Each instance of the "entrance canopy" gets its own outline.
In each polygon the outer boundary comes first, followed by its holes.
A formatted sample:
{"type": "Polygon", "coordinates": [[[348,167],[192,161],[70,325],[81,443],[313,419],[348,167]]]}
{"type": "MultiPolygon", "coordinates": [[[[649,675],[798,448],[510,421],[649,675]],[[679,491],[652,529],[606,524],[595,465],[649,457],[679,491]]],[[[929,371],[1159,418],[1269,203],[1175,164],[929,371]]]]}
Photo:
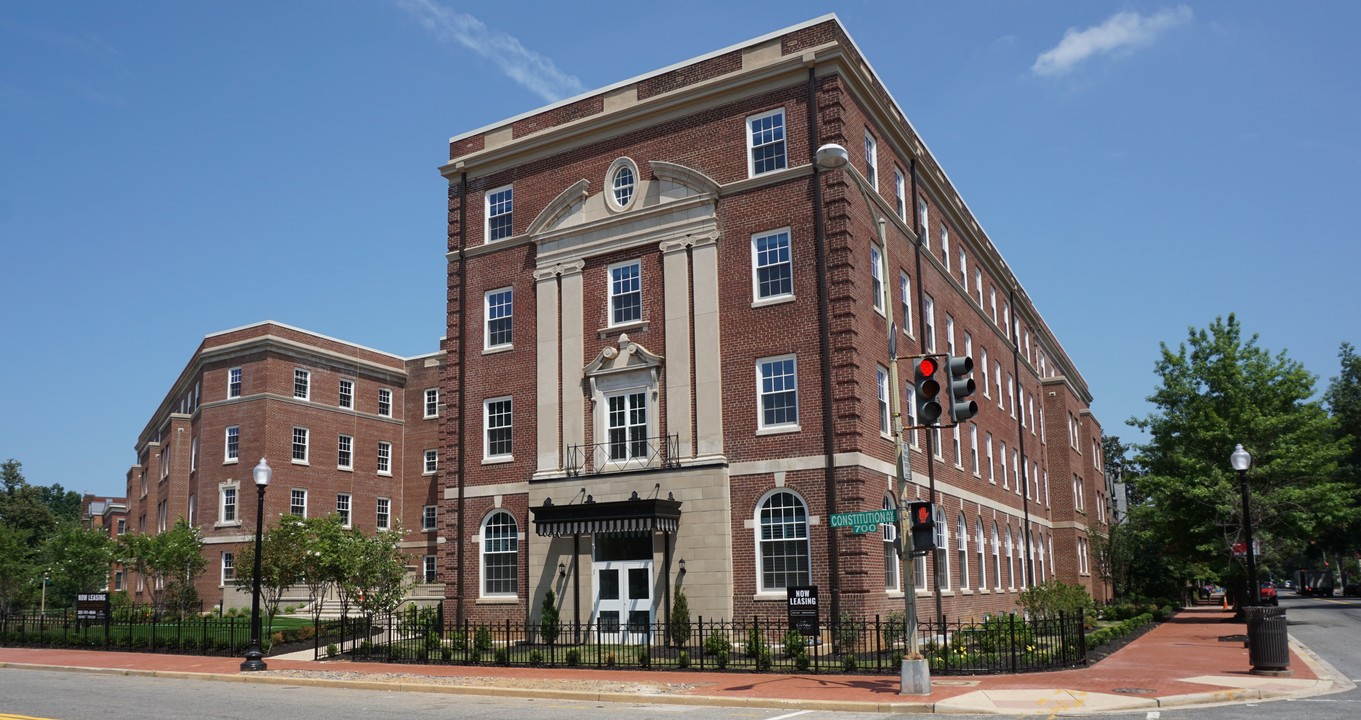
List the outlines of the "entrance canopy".
{"type": "Polygon", "coordinates": [[[584,503],[565,505],[553,505],[551,498],[546,499],[543,506],[532,508],[537,535],[553,537],[590,534],[597,535],[651,534],[657,532],[674,532],[678,530],[681,502],[670,498],[639,499],[636,492],[630,500],[606,502],[595,502],[589,495],[584,503]]]}

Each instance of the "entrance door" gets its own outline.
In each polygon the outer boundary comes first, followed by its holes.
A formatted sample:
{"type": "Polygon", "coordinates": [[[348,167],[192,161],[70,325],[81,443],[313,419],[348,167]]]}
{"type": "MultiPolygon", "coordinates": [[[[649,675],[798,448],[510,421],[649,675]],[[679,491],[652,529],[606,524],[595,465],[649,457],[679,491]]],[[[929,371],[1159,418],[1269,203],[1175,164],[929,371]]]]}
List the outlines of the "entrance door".
{"type": "Polygon", "coordinates": [[[651,535],[637,536],[597,536],[594,543],[593,564],[595,598],[593,617],[601,642],[632,644],[647,643],[653,621],[653,552],[651,535]]]}

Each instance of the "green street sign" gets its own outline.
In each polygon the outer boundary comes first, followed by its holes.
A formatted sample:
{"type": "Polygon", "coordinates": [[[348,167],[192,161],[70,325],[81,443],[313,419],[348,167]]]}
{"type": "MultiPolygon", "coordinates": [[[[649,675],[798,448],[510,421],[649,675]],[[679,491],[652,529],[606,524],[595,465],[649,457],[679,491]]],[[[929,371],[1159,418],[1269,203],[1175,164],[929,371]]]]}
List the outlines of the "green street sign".
{"type": "Polygon", "coordinates": [[[829,517],[832,528],[847,527],[851,528],[853,533],[861,534],[875,532],[880,524],[897,522],[897,511],[892,509],[876,510],[833,514],[829,517]]]}

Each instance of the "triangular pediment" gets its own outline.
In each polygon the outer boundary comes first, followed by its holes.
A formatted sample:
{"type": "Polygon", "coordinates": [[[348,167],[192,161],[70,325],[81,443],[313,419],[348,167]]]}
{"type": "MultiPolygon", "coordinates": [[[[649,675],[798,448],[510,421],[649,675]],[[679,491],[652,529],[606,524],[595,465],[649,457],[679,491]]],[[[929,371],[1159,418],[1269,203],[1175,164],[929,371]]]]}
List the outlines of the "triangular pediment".
{"type": "Polygon", "coordinates": [[[636,371],[656,371],[663,365],[664,358],[649,351],[645,347],[630,340],[626,334],[620,334],[617,346],[605,346],[593,361],[585,367],[584,374],[588,377],[592,377],[636,371]]]}

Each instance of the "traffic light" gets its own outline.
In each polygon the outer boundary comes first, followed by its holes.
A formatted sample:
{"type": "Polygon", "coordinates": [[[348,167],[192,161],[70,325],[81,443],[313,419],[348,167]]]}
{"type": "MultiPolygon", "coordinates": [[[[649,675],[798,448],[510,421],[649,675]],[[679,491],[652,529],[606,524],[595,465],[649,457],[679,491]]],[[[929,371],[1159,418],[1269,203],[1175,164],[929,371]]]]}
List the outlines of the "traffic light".
{"type": "Polygon", "coordinates": [[[940,369],[939,356],[928,355],[916,359],[914,363],[915,369],[914,387],[915,391],[915,406],[917,422],[923,426],[935,426],[939,420],[942,412],[942,407],[938,398],[941,386],[937,376],[940,369]]]}
{"type": "Polygon", "coordinates": [[[947,364],[949,379],[949,388],[950,416],[953,422],[957,424],[973,417],[977,411],[977,403],[967,398],[975,392],[975,382],[967,376],[972,372],[973,366],[972,358],[967,356],[961,357],[947,356],[947,364]]]}
{"type": "Polygon", "coordinates": [[[909,520],[912,542],[912,548],[914,552],[923,552],[936,549],[934,515],[932,503],[928,502],[912,502],[909,506],[909,520]]]}

